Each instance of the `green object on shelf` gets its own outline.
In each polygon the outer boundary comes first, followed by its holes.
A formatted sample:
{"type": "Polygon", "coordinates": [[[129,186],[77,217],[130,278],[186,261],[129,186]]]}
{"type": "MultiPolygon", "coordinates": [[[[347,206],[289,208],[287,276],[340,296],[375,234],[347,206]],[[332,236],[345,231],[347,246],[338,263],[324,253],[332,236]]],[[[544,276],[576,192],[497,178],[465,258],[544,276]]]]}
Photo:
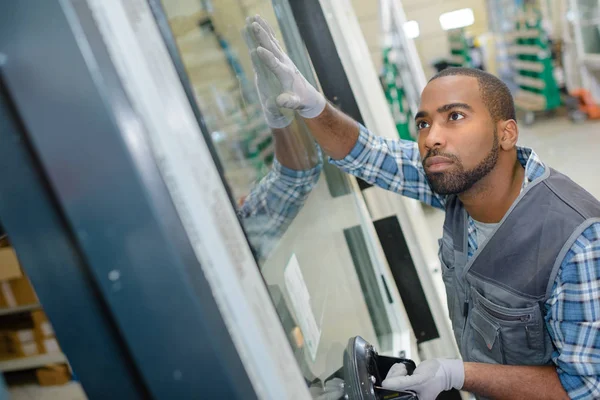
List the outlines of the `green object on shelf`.
{"type": "Polygon", "coordinates": [[[383,67],[381,76],[381,80],[385,95],[391,110],[398,133],[401,139],[414,141],[415,140],[410,131],[409,124],[411,120],[411,116],[406,101],[406,96],[402,84],[398,68],[396,64],[390,60],[390,56],[391,48],[386,48],[383,52],[383,67]]]}
{"type": "Polygon", "coordinates": [[[263,117],[261,112],[256,112],[255,114],[244,116],[238,122],[239,129],[244,133],[241,142],[242,150],[245,157],[256,172],[256,179],[259,180],[269,172],[274,159],[274,143],[271,131],[263,117]]]}
{"type": "Polygon", "coordinates": [[[451,56],[448,62],[449,65],[455,67],[466,67],[470,68],[474,66],[473,65],[470,53],[470,48],[465,35],[464,29],[461,28],[448,31],[448,35],[451,52],[451,56]]]}
{"type": "Polygon", "coordinates": [[[515,67],[517,74],[515,81],[519,86],[520,90],[516,97],[525,100],[517,102],[517,106],[532,111],[553,110],[562,104],[559,88],[554,77],[554,71],[549,40],[542,26],[542,16],[539,10],[530,7],[524,11],[527,17],[524,16],[516,22],[516,37],[515,42],[516,48],[516,59],[515,67]],[[523,107],[528,101],[531,102],[531,108],[523,107]]]}

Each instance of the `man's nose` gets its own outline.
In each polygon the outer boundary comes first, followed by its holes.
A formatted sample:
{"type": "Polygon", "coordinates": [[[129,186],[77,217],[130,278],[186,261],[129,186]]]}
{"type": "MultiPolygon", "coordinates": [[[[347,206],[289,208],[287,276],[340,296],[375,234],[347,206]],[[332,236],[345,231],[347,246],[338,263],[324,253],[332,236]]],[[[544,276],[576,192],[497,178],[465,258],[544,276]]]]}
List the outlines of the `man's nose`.
{"type": "Polygon", "coordinates": [[[438,126],[433,123],[427,133],[424,144],[427,149],[432,149],[438,147],[445,147],[446,141],[444,130],[438,126]]]}

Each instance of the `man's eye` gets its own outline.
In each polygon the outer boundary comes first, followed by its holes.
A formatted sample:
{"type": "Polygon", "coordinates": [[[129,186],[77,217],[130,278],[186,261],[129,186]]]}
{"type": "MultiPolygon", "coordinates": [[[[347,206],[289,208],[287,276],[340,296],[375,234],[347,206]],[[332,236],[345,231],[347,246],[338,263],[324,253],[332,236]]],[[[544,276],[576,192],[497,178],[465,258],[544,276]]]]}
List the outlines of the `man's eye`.
{"type": "Polygon", "coordinates": [[[455,121],[459,120],[464,119],[464,116],[461,114],[457,112],[451,112],[449,116],[449,120],[455,121]]]}
{"type": "Polygon", "coordinates": [[[418,130],[424,129],[428,127],[430,125],[425,121],[418,121],[416,125],[418,130]]]}

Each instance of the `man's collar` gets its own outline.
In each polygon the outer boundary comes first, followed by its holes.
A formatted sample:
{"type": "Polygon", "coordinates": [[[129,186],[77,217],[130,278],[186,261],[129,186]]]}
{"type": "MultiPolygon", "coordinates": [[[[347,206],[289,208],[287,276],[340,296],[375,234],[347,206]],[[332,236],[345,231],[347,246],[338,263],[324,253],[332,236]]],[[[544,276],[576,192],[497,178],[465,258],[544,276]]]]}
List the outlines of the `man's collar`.
{"type": "Polygon", "coordinates": [[[517,155],[518,159],[521,164],[525,169],[525,178],[523,186],[524,187],[529,183],[535,180],[543,175],[546,169],[546,167],[538,156],[533,149],[525,147],[521,147],[517,146],[517,155]]]}

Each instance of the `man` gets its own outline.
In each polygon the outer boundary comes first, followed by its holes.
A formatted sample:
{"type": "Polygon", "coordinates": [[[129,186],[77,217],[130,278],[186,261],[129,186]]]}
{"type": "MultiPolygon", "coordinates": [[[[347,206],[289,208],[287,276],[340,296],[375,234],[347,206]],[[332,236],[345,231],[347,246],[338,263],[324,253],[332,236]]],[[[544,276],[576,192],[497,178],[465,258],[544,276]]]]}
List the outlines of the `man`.
{"type": "Polygon", "coordinates": [[[422,93],[420,110],[416,116],[418,144],[379,138],[327,103],[321,94],[310,86],[278,44],[269,26],[258,16],[250,21],[259,45],[255,53],[280,81],[282,90],[273,97],[278,106],[295,110],[304,118],[314,137],[333,163],[345,171],[384,188],[422,201],[446,212],[440,255],[451,320],[463,360],[428,360],[420,364],[412,376],[407,376],[404,367],[394,366],[383,383],[384,387],[415,390],[424,400],[433,399],[442,391],[454,388],[469,391],[483,397],[515,399],[600,398],[600,203],[571,180],[543,164],[531,149],[517,147],[518,132],[513,101],[508,89],[500,80],[485,72],[463,68],[445,70],[432,78],[422,93]]]}

